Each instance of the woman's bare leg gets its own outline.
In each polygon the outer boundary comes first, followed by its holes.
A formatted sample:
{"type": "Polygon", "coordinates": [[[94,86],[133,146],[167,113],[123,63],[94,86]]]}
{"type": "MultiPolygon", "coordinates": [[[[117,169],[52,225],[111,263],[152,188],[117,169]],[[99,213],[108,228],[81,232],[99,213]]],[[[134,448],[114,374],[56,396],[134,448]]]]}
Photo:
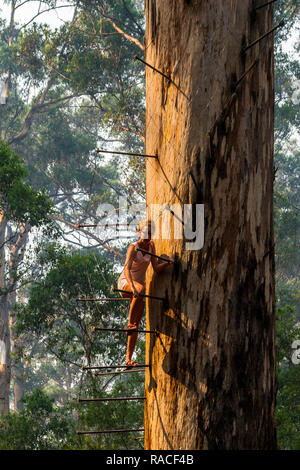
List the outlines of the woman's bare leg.
{"type": "MultiPolygon", "coordinates": [[[[130,304],[129,317],[129,325],[136,325],[136,328],[138,328],[144,311],[145,303],[143,297],[133,297],[130,304]]],[[[126,361],[130,361],[132,357],[137,341],[138,335],[137,331],[128,335],[126,361]]],[[[133,281],[133,283],[137,291],[141,294],[145,293],[145,289],[143,285],[137,282],[133,281]]],[[[124,290],[132,291],[130,287],[127,283],[124,287],[124,290]]],[[[126,294],[122,295],[126,297],[126,294]]]]}
{"type": "MultiPolygon", "coordinates": [[[[136,332],[131,334],[128,337],[127,351],[126,360],[131,360],[133,353],[135,349],[138,337],[138,333],[136,332]]],[[[137,307],[136,305],[135,314],[135,318],[134,323],[135,323],[137,328],[138,328],[144,311],[145,302],[143,300],[137,307]]]]}

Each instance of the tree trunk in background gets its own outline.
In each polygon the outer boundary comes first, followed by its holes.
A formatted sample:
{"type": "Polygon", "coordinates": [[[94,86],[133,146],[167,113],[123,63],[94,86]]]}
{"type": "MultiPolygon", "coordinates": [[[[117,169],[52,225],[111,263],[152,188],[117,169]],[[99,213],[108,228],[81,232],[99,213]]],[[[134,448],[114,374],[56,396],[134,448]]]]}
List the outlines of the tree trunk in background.
{"type": "MultiPolygon", "coordinates": [[[[20,400],[24,397],[25,389],[25,373],[23,359],[18,358],[18,349],[21,345],[22,339],[16,336],[14,330],[15,316],[13,312],[13,308],[17,302],[16,285],[17,279],[16,272],[19,264],[23,261],[30,228],[29,224],[23,225],[16,238],[15,242],[11,244],[9,252],[9,279],[7,283],[9,292],[7,297],[8,301],[8,311],[10,312],[9,321],[10,332],[11,354],[13,358],[11,362],[11,378],[13,378],[14,402],[14,411],[20,411],[24,409],[24,404],[20,400]]],[[[24,302],[24,298],[21,296],[18,302],[24,302]]]]}
{"type": "MultiPolygon", "coordinates": [[[[9,323],[10,328],[11,348],[11,354],[12,358],[11,363],[11,379],[13,383],[14,409],[15,413],[24,409],[24,404],[20,400],[24,398],[25,390],[25,376],[24,359],[18,357],[18,350],[21,346],[21,339],[15,335],[13,328],[15,321],[15,316],[10,314],[9,323]]],[[[8,301],[9,311],[12,311],[13,306],[17,303],[17,297],[15,289],[14,291],[10,293],[8,297],[9,303],[8,301]]],[[[24,298],[20,297],[18,302],[24,302],[24,298]]]]}
{"type": "Polygon", "coordinates": [[[24,403],[20,400],[24,398],[25,391],[24,374],[24,366],[22,362],[15,368],[14,373],[14,384],[13,388],[14,392],[14,411],[16,412],[20,411],[24,409],[24,403]]]}
{"type": "MultiPolygon", "coordinates": [[[[17,338],[14,337],[12,328],[13,322],[12,309],[16,302],[16,296],[17,270],[19,263],[23,261],[26,244],[28,240],[28,235],[30,228],[29,224],[24,225],[16,236],[15,242],[7,243],[6,238],[12,238],[8,235],[7,222],[2,212],[0,215],[0,312],[0,416],[9,412],[9,399],[11,376],[11,368],[12,364],[11,357],[11,352],[16,353],[16,344],[17,338]],[[5,247],[9,246],[9,255],[6,260],[5,247]],[[6,273],[6,263],[8,268],[6,273]]],[[[21,379],[15,389],[15,408],[17,403],[23,392],[18,387],[22,386],[21,379]]],[[[18,364],[13,364],[16,368],[16,378],[19,373],[18,368],[18,364]]]]}
{"type": "Polygon", "coordinates": [[[146,14],[145,60],[172,78],[182,91],[152,69],[146,67],[146,154],[158,154],[160,163],[149,157],[146,167],[147,208],[150,217],[151,204],[179,203],[204,204],[205,237],[203,248],[196,250],[187,250],[183,239],[161,239],[155,240],[156,251],[179,259],[178,264],[155,276],[151,267],[147,276],[147,287],[152,294],[168,298],[166,303],[155,301],[147,302],[147,328],[159,330],[159,337],[147,335],[146,361],[152,364],[145,381],[145,449],[276,449],[276,435],[274,423],[275,393],[275,319],[273,227],[273,162],[274,84],[273,40],[272,33],[241,55],[241,49],[274,27],[272,4],[252,14],[253,1],[145,0],[146,14]],[[225,107],[233,92],[233,86],[254,61],[257,56],[259,61],[239,84],[236,90],[237,96],[225,107]],[[160,164],[176,192],[176,197],[163,174],[160,164]],[[213,126],[225,108],[226,114],[213,126]],[[196,185],[189,173],[192,169],[196,185]],[[211,144],[207,136],[211,130],[211,144]]]}
{"type": "Polygon", "coordinates": [[[9,413],[9,398],[10,376],[11,372],[10,365],[10,336],[9,323],[8,306],[6,290],[5,275],[5,250],[4,245],[6,233],[6,227],[7,223],[2,212],[0,215],[0,290],[1,288],[0,297],[0,416],[9,413]]]}

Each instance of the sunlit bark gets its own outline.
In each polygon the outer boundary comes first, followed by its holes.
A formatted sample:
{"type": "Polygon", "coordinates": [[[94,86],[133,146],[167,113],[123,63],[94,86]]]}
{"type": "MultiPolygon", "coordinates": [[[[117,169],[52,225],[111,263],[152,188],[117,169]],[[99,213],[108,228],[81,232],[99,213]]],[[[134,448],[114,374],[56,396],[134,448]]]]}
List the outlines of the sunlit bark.
{"type": "Polygon", "coordinates": [[[241,56],[241,49],[273,27],[272,5],[251,13],[253,2],[236,0],[207,2],[196,0],[184,1],[146,0],[146,61],[170,77],[177,86],[146,66],[146,154],[158,154],[160,160],[148,159],[146,174],[147,203],[150,216],[151,204],[180,203],[204,204],[205,226],[204,247],[187,251],[184,239],[156,240],[156,251],[177,258],[179,263],[160,275],[148,274],[147,287],[152,294],[168,298],[165,304],[155,301],[147,302],[147,328],[159,330],[159,337],[147,335],[147,360],[152,366],[146,374],[145,393],[145,449],[276,449],[274,420],[275,394],[275,326],[273,224],[273,152],[274,86],[273,36],[269,35],[241,56]],[[239,84],[233,96],[235,84],[258,56],[259,60],[239,84]],[[174,189],[169,188],[166,175],[174,189]]]}

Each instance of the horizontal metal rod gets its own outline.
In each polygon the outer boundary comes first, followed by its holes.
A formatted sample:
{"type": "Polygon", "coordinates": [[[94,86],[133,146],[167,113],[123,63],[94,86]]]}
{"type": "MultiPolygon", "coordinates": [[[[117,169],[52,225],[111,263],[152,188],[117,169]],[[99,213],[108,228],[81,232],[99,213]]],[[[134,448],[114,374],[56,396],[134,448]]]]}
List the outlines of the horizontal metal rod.
{"type": "Polygon", "coordinates": [[[83,434],[98,434],[113,433],[117,433],[136,432],[144,432],[144,428],[139,428],[137,429],[131,429],[117,430],[113,430],[95,431],[77,431],[77,433],[78,435],[83,434]]]}
{"type": "Polygon", "coordinates": [[[159,70],[157,69],[153,66],[146,62],[142,59],[136,55],[134,57],[135,60],[138,60],[149,67],[150,68],[155,71],[161,75],[169,81],[172,81],[172,79],[168,76],[159,70]]]}
{"type": "MultiPolygon", "coordinates": [[[[117,223],[113,224],[85,224],[87,225],[81,224],[77,225],[78,228],[83,228],[87,227],[87,228],[103,226],[106,227],[110,227],[110,226],[118,228],[118,227],[123,226],[128,227],[128,230],[130,226],[131,227],[136,229],[138,225],[130,224],[122,224],[117,223]]],[[[125,230],[127,229],[123,229],[121,230],[125,230]]]]}
{"type": "Polygon", "coordinates": [[[111,397],[109,398],[90,398],[92,399],[84,398],[78,398],[78,403],[89,402],[96,402],[115,401],[121,401],[140,400],[145,400],[145,397],[111,397]]]}
{"type": "Polygon", "coordinates": [[[136,252],[137,251],[140,251],[147,254],[152,255],[150,256],[155,257],[164,261],[170,262],[170,260],[166,258],[162,257],[151,252],[143,249],[141,248],[135,247],[136,252]]]}
{"type": "Polygon", "coordinates": [[[126,365],[110,366],[82,366],[82,370],[98,370],[111,369],[126,368],[130,367],[131,368],[142,368],[149,367],[149,364],[143,365],[145,364],[141,364],[137,365],[130,366],[126,365]]]}
{"type": "Polygon", "coordinates": [[[270,1],[269,1],[263,4],[259,5],[254,8],[256,10],[269,5],[275,2],[276,1],[278,0],[272,0],[270,1]]]}
{"type": "Polygon", "coordinates": [[[109,372],[99,373],[95,373],[95,376],[99,376],[114,375],[124,374],[131,373],[141,372],[145,372],[145,369],[136,369],[132,370],[127,370],[121,371],[109,372]]]}
{"type": "MultiPolygon", "coordinates": [[[[141,297],[145,297],[154,299],[163,301],[166,299],[159,297],[147,294],[137,294],[141,297]]],[[[121,292],[131,294],[133,293],[130,291],[125,290],[121,289],[118,289],[113,286],[111,288],[111,292],[116,292],[114,291],[121,292]]]]}
{"type": "MultiPolygon", "coordinates": [[[[116,231],[119,232],[125,232],[136,233],[136,230],[131,230],[124,228],[120,228],[116,227],[116,231]]],[[[96,228],[99,226],[97,225],[80,225],[76,228],[78,229],[83,228],[96,228]]]]}
{"type": "Polygon", "coordinates": [[[109,151],[96,148],[96,153],[101,153],[99,152],[106,153],[110,153],[123,155],[132,156],[146,157],[153,158],[158,158],[158,156],[156,155],[152,155],[142,154],[126,152],[116,151],[109,151]]]}
{"type": "Polygon", "coordinates": [[[133,329],[109,328],[105,328],[97,327],[93,327],[92,331],[103,331],[122,332],[132,332],[156,334],[157,332],[154,330],[147,330],[133,329]]]}
{"type": "Polygon", "coordinates": [[[285,23],[284,20],[281,20],[279,24],[278,24],[270,30],[253,42],[244,48],[243,48],[242,52],[244,52],[246,51],[268,35],[278,28],[284,26],[285,23]]]}
{"type": "Polygon", "coordinates": [[[77,298],[76,301],[89,302],[109,301],[124,301],[131,300],[131,298],[77,298]]]}

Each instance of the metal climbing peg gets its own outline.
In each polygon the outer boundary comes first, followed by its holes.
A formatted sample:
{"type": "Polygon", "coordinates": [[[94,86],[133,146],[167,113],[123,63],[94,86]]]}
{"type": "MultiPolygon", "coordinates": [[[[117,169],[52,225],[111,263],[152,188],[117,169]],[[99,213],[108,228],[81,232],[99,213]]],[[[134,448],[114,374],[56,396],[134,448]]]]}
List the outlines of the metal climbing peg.
{"type": "Polygon", "coordinates": [[[278,28],[283,26],[285,25],[285,21],[283,20],[281,20],[279,24],[278,24],[270,30],[268,31],[263,35],[257,39],[253,42],[242,49],[242,53],[244,53],[250,48],[266,37],[268,35],[274,31],[278,28]]]}
{"type": "Polygon", "coordinates": [[[97,434],[114,433],[118,433],[137,432],[144,432],[144,428],[140,428],[136,429],[130,429],[106,430],[96,431],[98,430],[92,431],[82,431],[78,430],[76,433],[78,434],[76,435],[89,434],[97,434]]]}
{"type": "Polygon", "coordinates": [[[271,0],[267,2],[262,4],[255,7],[253,8],[256,10],[260,9],[261,8],[265,7],[275,2],[276,1],[278,0],[271,0]]]}
{"type": "Polygon", "coordinates": [[[171,262],[171,260],[160,256],[153,253],[149,251],[136,247],[135,248],[136,251],[140,251],[144,253],[148,254],[152,256],[162,260],[166,262],[171,262]]]}
{"type": "Polygon", "coordinates": [[[98,402],[120,401],[142,400],[145,400],[145,397],[107,397],[103,398],[78,398],[78,403],[98,402]]]}
{"type": "Polygon", "coordinates": [[[134,329],[130,329],[130,330],[123,328],[109,328],[93,327],[92,331],[94,332],[97,331],[103,331],[120,332],[124,332],[128,333],[129,330],[131,334],[132,333],[136,332],[139,333],[145,333],[157,334],[157,332],[156,330],[152,330],[134,329]]]}
{"type": "Polygon", "coordinates": [[[110,151],[96,148],[96,153],[111,153],[121,155],[131,156],[155,158],[157,159],[159,157],[156,155],[141,154],[128,152],[116,151],[110,151]]]}
{"type": "Polygon", "coordinates": [[[131,299],[129,298],[76,298],[76,301],[79,302],[92,302],[109,301],[126,301],[131,299]]]}
{"type": "MultiPolygon", "coordinates": [[[[139,294],[140,297],[145,297],[157,300],[163,301],[166,299],[159,297],[147,294],[139,294]]],[[[113,286],[111,288],[111,292],[121,292],[129,294],[132,294],[132,291],[122,290],[124,289],[118,289],[113,286]]]]}

